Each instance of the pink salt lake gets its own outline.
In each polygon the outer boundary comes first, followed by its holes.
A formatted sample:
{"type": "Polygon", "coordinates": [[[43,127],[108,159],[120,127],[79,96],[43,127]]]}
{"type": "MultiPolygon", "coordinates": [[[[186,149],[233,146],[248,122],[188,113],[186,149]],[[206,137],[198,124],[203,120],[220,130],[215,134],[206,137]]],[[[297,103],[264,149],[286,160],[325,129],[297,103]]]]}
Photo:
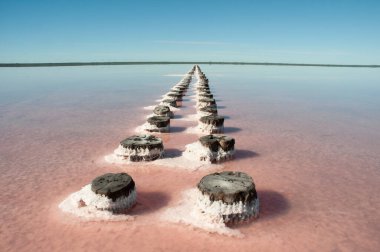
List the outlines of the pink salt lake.
{"type": "MultiPolygon", "coordinates": [[[[176,205],[182,192],[195,186],[201,177],[215,170],[188,171],[171,167],[143,165],[113,165],[103,162],[103,156],[111,153],[122,139],[133,134],[136,127],[142,124],[149,112],[142,107],[156,104],[156,100],[180,79],[176,74],[183,74],[190,69],[191,65],[167,66],[115,66],[0,69],[0,183],[2,190],[0,197],[0,251],[233,251],[380,251],[380,122],[380,73],[379,69],[233,66],[200,66],[210,80],[211,89],[216,97],[220,114],[227,116],[225,123],[226,133],[236,138],[236,158],[223,164],[222,170],[238,170],[248,173],[254,178],[260,199],[260,215],[259,220],[233,228],[244,234],[244,238],[231,237],[208,232],[185,225],[166,222],[159,218],[165,210],[176,205]],[[137,181],[138,203],[130,213],[136,217],[133,221],[113,222],[85,222],[60,211],[57,205],[71,193],[77,191],[103,172],[128,172],[137,181]]],[[[169,153],[180,154],[185,145],[196,140],[198,136],[185,133],[186,128],[196,126],[196,122],[172,120],[173,133],[160,135],[169,153]]],[[[175,115],[184,116],[195,113],[194,102],[185,98],[184,107],[175,115]]]]}

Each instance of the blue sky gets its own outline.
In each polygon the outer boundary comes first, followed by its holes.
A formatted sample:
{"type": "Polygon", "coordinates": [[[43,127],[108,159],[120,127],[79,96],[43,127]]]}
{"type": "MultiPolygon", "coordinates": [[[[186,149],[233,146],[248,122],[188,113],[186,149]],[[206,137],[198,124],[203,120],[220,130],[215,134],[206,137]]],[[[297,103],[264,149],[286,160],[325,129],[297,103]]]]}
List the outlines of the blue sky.
{"type": "Polygon", "coordinates": [[[380,1],[365,0],[293,1],[280,0],[276,1],[196,1],[152,1],[136,0],[132,1],[92,0],[86,1],[0,0],[0,62],[56,62],[79,61],[131,61],[158,60],[235,61],[314,63],[380,64],[380,1]]]}

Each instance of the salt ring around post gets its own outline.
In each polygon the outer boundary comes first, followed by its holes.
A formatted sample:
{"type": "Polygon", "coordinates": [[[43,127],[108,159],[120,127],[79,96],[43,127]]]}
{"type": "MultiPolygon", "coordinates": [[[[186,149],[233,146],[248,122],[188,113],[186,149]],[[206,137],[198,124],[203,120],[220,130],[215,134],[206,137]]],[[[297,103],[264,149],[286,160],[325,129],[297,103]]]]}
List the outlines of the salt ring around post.
{"type": "Polygon", "coordinates": [[[199,138],[200,143],[205,147],[206,147],[215,152],[219,150],[220,147],[223,151],[230,151],[234,150],[235,140],[234,138],[226,136],[227,135],[214,135],[210,134],[199,138]]]}
{"type": "Polygon", "coordinates": [[[184,95],[185,91],[186,93],[187,88],[180,88],[174,87],[170,90],[173,92],[177,92],[182,95],[184,95]]]}
{"type": "Polygon", "coordinates": [[[199,109],[201,112],[205,112],[210,114],[211,115],[217,115],[218,113],[217,107],[212,105],[209,106],[203,107],[202,107],[199,109]]]}
{"type": "Polygon", "coordinates": [[[183,95],[178,93],[174,93],[170,92],[171,93],[166,94],[166,96],[174,99],[177,101],[182,101],[182,99],[183,95]]]}
{"type": "Polygon", "coordinates": [[[173,112],[171,112],[169,107],[167,106],[161,105],[159,105],[154,108],[153,113],[159,116],[166,116],[171,118],[175,116],[174,115],[173,112]]]}
{"type": "Polygon", "coordinates": [[[236,223],[248,220],[249,219],[258,217],[259,211],[259,203],[257,194],[253,180],[248,174],[242,172],[224,171],[226,172],[215,173],[207,175],[201,179],[197,186],[201,196],[198,198],[197,205],[205,214],[221,215],[225,223],[236,223]]]}
{"type": "Polygon", "coordinates": [[[170,106],[177,108],[178,107],[177,100],[175,99],[164,99],[162,102],[162,104],[170,106]]]}
{"type": "Polygon", "coordinates": [[[169,125],[170,123],[170,118],[166,116],[151,116],[153,117],[149,117],[147,120],[149,124],[154,125],[159,128],[165,127],[169,125]]]}
{"type": "Polygon", "coordinates": [[[219,126],[223,126],[224,122],[224,117],[215,115],[211,115],[209,116],[204,116],[200,118],[200,122],[204,123],[205,124],[219,126]]]}
{"type": "Polygon", "coordinates": [[[123,159],[127,159],[133,162],[146,161],[152,161],[162,157],[164,150],[163,143],[161,139],[155,136],[151,135],[135,135],[125,139],[125,140],[121,141],[119,146],[114,152],[115,155],[123,159]]]}

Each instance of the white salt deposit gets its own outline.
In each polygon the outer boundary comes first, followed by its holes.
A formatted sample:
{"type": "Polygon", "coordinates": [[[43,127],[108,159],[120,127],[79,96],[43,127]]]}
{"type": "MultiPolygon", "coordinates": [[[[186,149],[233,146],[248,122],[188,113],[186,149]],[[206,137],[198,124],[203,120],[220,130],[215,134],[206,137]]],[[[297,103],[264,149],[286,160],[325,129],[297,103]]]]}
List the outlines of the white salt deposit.
{"type": "Polygon", "coordinates": [[[207,106],[213,105],[211,102],[201,101],[198,100],[196,104],[196,108],[200,109],[198,108],[203,108],[207,106]]]}
{"type": "Polygon", "coordinates": [[[166,99],[174,99],[174,97],[173,96],[169,96],[169,94],[172,92],[169,92],[167,93],[163,95],[162,96],[161,102],[162,101],[166,99]]]}
{"type": "Polygon", "coordinates": [[[116,214],[113,212],[118,212],[126,210],[132,207],[136,203],[136,199],[137,195],[136,190],[132,191],[129,196],[124,196],[120,197],[114,201],[106,196],[94,193],[91,189],[91,184],[88,184],[79,191],[71,194],[63,201],[59,204],[59,208],[64,212],[70,213],[86,220],[102,220],[113,221],[130,220],[135,218],[129,215],[123,214],[116,214]]]}
{"type": "Polygon", "coordinates": [[[113,153],[104,157],[104,158],[108,163],[119,164],[127,164],[131,162],[130,157],[133,156],[147,157],[148,156],[155,156],[159,155],[160,157],[159,156],[160,159],[163,155],[164,151],[163,149],[155,148],[149,150],[148,148],[137,148],[135,149],[125,148],[121,145],[120,145],[115,149],[113,153]]]}
{"type": "Polygon", "coordinates": [[[204,146],[198,141],[197,142],[190,144],[186,145],[186,149],[182,156],[186,157],[187,159],[201,161],[208,163],[221,161],[230,159],[233,157],[235,150],[225,151],[221,148],[220,148],[215,152],[204,146]]]}
{"type": "Polygon", "coordinates": [[[244,237],[244,236],[240,231],[229,228],[225,225],[222,215],[218,211],[209,210],[212,212],[204,213],[203,211],[198,205],[199,197],[204,197],[197,188],[184,191],[182,199],[175,207],[169,208],[165,211],[161,217],[163,220],[175,223],[180,223],[192,226],[206,231],[212,233],[216,233],[229,236],[244,237]]]}
{"type": "Polygon", "coordinates": [[[218,126],[210,124],[206,124],[199,121],[197,127],[200,132],[205,133],[210,133],[208,134],[217,133],[222,133],[224,130],[224,126],[218,126]]]}
{"type": "Polygon", "coordinates": [[[162,133],[169,132],[170,130],[170,125],[165,126],[160,128],[155,125],[150,124],[150,123],[147,122],[142,125],[137,127],[136,126],[135,132],[138,133],[149,133],[153,132],[162,133]]]}
{"type": "Polygon", "coordinates": [[[149,117],[157,116],[157,115],[153,113],[148,115],[147,114],[146,118],[151,118],[149,117]]]}
{"type": "MultiPolygon", "coordinates": [[[[171,112],[172,111],[179,111],[180,109],[176,107],[171,106],[169,103],[164,102],[160,102],[159,105],[161,105],[168,106],[171,112]]],[[[177,102],[177,104],[180,103],[182,102],[177,102]]]]}
{"type": "Polygon", "coordinates": [[[157,154],[161,155],[163,154],[163,150],[158,148],[149,149],[147,148],[137,148],[133,149],[129,148],[125,148],[121,145],[120,144],[116,150],[115,148],[114,154],[125,157],[134,156],[140,156],[157,155],[157,154]]]}
{"type": "MultiPolygon", "coordinates": [[[[147,119],[154,116],[166,116],[172,118],[174,117],[174,112],[173,114],[170,110],[170,112],[164,115],[158,115],[153,113],[148,115],[147,114],[145,118],[147,118],[147,119]]],[[[142,130],[141,128],[140,130],[142,130]]]]}
{"type": "Polygon", "coordinates": [[[205,215],[216,216],[225,216],[225,220],[227,222],[233,218],[235,218],[241,221],[246,220],[253,218],[257,218],[259,214],[259,200],[255,199],[248,203],[244,203],[241,201],[231,204],[227,204],[220,200],[216,201],[210,201],[209,196],[202,194],[198,189],[197,206],[205,215]]]}
{"type": "Polygon", "coordinates": [[[213,115],[215,114],[210,112],[198,110],[197,113],[199,118],[204,116],[208,116],[213,115]]]}

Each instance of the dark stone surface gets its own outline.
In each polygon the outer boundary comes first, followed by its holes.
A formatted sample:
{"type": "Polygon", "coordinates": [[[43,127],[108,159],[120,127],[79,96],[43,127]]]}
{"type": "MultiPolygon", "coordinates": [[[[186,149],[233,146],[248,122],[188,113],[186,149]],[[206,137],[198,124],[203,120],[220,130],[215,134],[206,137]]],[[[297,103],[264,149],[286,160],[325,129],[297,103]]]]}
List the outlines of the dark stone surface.
{"type": "Polygon", "coordinates": [[[217,107],[213,105],[208,106],[204,107],[203,107],[199,109],[199,110],[203,112],[207,112],[213,114],[213,115],[217,115],[218,113],[217,107]]]}
{"type": "Polygon", "coordinates": [[[214,152],[218,151],[219,147],[219,140],[217,136],[212,135],[208,135],[206,136],[200,137],[199,140],[203,146],[210,149],[214,152]]]}
{"type": "Polygon", "coordinates": [[[133,162],[152,161],[153,161],[161,157],[161,154],[155,154],[153,155],[149,155],[143,156],[137,155],[129,156],[130,161],[133,162]]]}
{"type": "Polygon", "coordinates": [[[203,146],[204,146],[211,149],[211,150],[215,152],[219,150],[219,148],[223,149],[225,151],[230,151],[234,149],[235,141],[235,139],[224,135],[211,135],[213,134],[205,136],[199,138],[199,140],[203,146]]]}
{"type": "Polygon", "coordinates": [[[216,201],[220,200],[227,204],[237,203],[241,200],[243,203],[247,203],[257,198],[257,193],[255,189],[255,185],[251,177],[247,173],[239,172],[226,171],[224,172],[210,174],[206,176],[201,179],[197,186],[199,190],[204,194],[202,195],[207,195],[211,201],[216,201]]]}
{"type": "Polygon", "coordinates": [[[170,117],[164,116],[153,116],[148,118],[147,121],[149,124],[157,126],[159,128],[165,127],[169,125],[170,125],[170,117]]]}
{"type": "Polygon", "coordinates": [[[223,135],[219,135],[219,144],[224,151],[229,151],[234,149],[235,141],[235,139],[234,138],[223,135]]]}
{"type": "Polygon", "coordinates": [[[224,117],[216,115],[211,115],[209,116],[204,116],[200,118],[200,121],[203,123],[211,125],[219,126],[223,126],[224,122],[224,117]]]}
{"type": "Polygon", "coordinates": [[[159,116],[166,116],[172,118],[174,116],[173,112],[171,112],[169,107],[168,106],[160,105],[159,105],[154,108],[153,113],[159,116]]]}
{"type": "Polygon", "coordinates": [[[119,143],[125,148],[133,149],[142,148],[147,148],[150,150],[157,148],[159,149],[163,149],[163,143],[161,139],[155,136],[151,135],[136,135],[129,137],[119,143]]]}
{"type": "Polygon", "coordinates": [[[91,190],[97,194],[104,195],[110,198],[114,201],[118,198],[122,196],[129,196],[130,192],[135,189],[135,183],[130,175],[126,173],[107,173],[94,179],[91,184],[91,190]]]}
{"type": "Polygon", "coordinates": [[[169,105],[173,107],[178,107],[177,102],[177,100],[175,99],[164,99],[162,102],[169,105]]]}

